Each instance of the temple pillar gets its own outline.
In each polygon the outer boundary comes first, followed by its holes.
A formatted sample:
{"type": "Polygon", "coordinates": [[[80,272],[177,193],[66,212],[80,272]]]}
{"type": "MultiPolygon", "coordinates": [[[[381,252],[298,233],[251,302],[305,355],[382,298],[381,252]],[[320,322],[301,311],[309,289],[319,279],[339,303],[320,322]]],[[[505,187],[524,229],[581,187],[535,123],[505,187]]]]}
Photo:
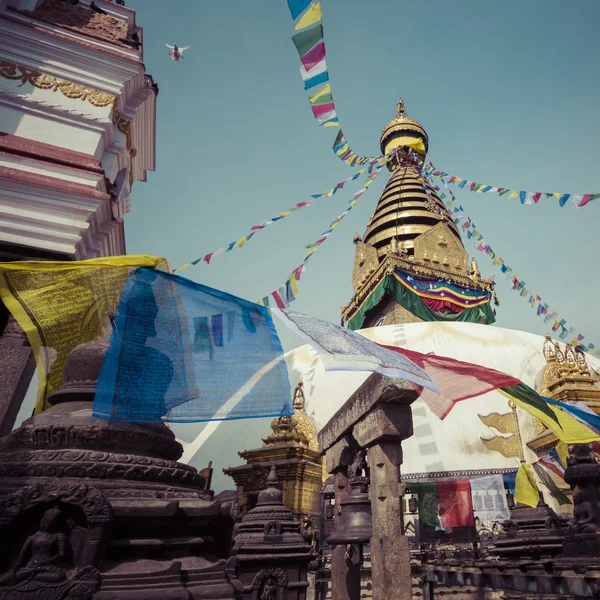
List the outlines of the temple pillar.
{"type": "MultiPolygon", "coordinates": [[[[401,505],[404,488],[400,481],[399,467],[402,462],[401,441],[413,435],[411,403],[418,397],[410,383],[372,374],[324,427],[319,434],[319,444],[321,451],[326,453],[328,473],[339,467],[347,458],[347,450],[356,453],[356,447],[367,449],[368,469],[370,473],[370,495],[372,522],[371,555],[373,594],[374,600],[409,600],[412,596],[411,566],[408,539],[404,536],[401,505]]],[[[344,579],[342,575],[352,573],[348,564],[343,571],[341,562],[343,550],[345,559],[361,553],[346,552],[350,548],[343,545],[336,547],[336,575],[332,561],[332,587],[334,600],[347,600],[359,596],[351,596],[355,589],[348,585],[353,583],[352,577],[344,579]]],[[[342,480],[338,476],[336,492],[342,480]]],[[[338,535],[339,542],[344,539],[344,535],[338,535]]],[[[345,489],[349,487],[346,478],[345,489]]]]}
{"type": "Polygon", "coordinates": [[[353,436],[360,445],[368,448],[367,455],[370,472],[370,493],[373,528],[371,542],[371,562],[374,600],[410,600],[412,596],[410,553],[408,539],[404,534],[402,516],[402,499],[405,487],[400,481],[400,466],[402,462],[402,449],[401,442],[413,434],[411,407],[405,404],[381,404],[353,426],[353,436]],[[394,561],[390,560],[391,555],[395,557],[394,561]]]}
{"type": "Polygon", "coordinates": [[[0,337],[0,363],[2,367],[0,371],[0,437],[7,435],[12,430],[35,370],[35,360],[26,335],[13,317],[9,315],[7,323],[0,337]]]}

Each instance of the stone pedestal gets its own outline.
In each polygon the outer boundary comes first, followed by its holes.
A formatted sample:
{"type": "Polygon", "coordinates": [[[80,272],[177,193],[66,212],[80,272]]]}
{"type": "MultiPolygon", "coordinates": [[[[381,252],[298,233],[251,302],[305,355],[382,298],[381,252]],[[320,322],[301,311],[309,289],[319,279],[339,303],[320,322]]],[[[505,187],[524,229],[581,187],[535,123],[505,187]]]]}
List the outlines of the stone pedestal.
{"type": "Polygon", "coordinates": [[[24,398],[28,389],[35,370],[35,363],[33,354],[25,333],[11,315],[8,321],[0,337],[0,437],[10,433],[13,427],[24,398]]]}

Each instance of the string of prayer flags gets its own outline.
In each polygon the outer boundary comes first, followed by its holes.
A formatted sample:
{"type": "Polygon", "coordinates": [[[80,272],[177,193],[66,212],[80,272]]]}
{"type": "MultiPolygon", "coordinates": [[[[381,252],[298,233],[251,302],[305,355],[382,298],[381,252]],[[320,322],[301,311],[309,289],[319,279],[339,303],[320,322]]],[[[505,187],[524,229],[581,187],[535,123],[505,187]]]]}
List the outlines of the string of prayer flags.
{"type": "Polygon", "coordinates": [[[272,302],[275,307],[282,309],[288,308],[291,302],[294,301],[297,294],[297,283],[300,279],[302,272],[306,269],[306,265],[308,261],[338,226],[343,219],[353,208],[360,197],[366,192],[368,188],[374,181],[383,167],[389,159],[389,157],[384,157],[380,160],[373,160],[367,169],[368,175],[362,188],[355,193],[350,201],[348,208],[329,224],[329,226],[314,242],[305,245],[306,250],[303,262],[294,269],[286,281],[286,283],[256,303],[261,303],[265,306],[270,306],[272,302]]]}
{"type": "Polygon", "coordinates": [[[482,193],[496,193],[500,196],[508,195],[508,200],[518,199],[521,204],[537,204],[543,196],[546,199],[555,198],[558,202],[561,208],[571,199],[574,208],[580,208],[585,206],[592,201],[600,198],[600,193],[592,194],[578,194],[554,192],[531,192],[502,187],[493,186],[472,181],[438,170],[430,161],[429,166],[426,170],[426,176],[433,177],[440,179],[445,178],[447,183],[455,185],[459,188],[473,192],[482,193]]]}
{"type": "MultiPolygon", "coordinates": [[[[313,115],[320,127],[340,127],[331,88],[326,60],[326,52],[322,20],[322,5],[320,0],[288,0],[288,5],[292,18],[295,22],[294,31],[299,32],[292,35],[292,40],[298,52],[301,62],[300,70],[305,90],[309,90],[321,86],[315,91],[311,91],[309,101],[313,115]]],[[[348,150],[343,152],[343,156],[334,151],[345,162],[351,166],[360,165],[381,157],[362,157],[350,150],[348,145],[348,150]]],[[[340,144],[337,137],[334,146],[339,148],[340,144]]]]}
{"type": "Polygon", "coordinates": [[[338,189],[342,189],[346,183],[351,182],[359,178],[367,169],[367,166],[344,180],[336,184],[336,186],[322,193],[312,195],[310,200],[299,202],[269,219],[251,227],[250,232],[237,240],[232,241],[227,245],[202,256],[177,268],[176,271],[178,273],[190,266],[203,262],[209,265],[214,257],[218,256],[231,251],[237,248],[242,248],[254,235],[258,231],[289,216],[296,211],[303,208],[309,207],[321,198],[328,198],[335,194],[338,189]]]}
{"type": "Polygon", "coordinates": [[[335,139],[332,149],[335,155],[350,166],[362,165],[369,161],[376,160],[381,157],[366,157],[357,155],[354,151],[352,151],[341,129],[335,139]]]}
{"type": "MultiPolygon", "coordinates": [[[[442,192],[439,196],[444,202],[450,216],[456,225],[460,225],[468,238],[479,252],[485,252],[490,258],[494,266],[498,267],[504,276],[511,281],[511,289],[518,292],[521,297],[525,298],[529,305],[536,310],[536,315],[544,319],[544,322],[551,324],[552,331],[556,333],[561,340],[565,340],[569,337],[578,343],[584,352],[589,352],[600,358],[600,350],[591,342],[584,342],[585,336],[573,327],[539,295],[533,292],[527,285],[499,255],[485,239],[483,235],[458,201],[444,176],[438,177],[449,193],[448,195],[442,192]]],[[[426,169],[420,172],[436,191],[440,190],[427,174],[426,169]]],[[[429,193],[425,185],[425,190],[429,193]]]]}
{"type": "Polygon", "coordinates": [[[132,270],[138,267],[149,267],[166,270],[171,270],[168,261],[161,257],[146,255],[132,255],[100,258],[81,261],[18,261],[0,264],[0,298],[27,336],[35,358],[38,377],[38,392],[35,411],[36,415],[49,407],[48,397],[58,391],[64,381],[64,370],[68,355],[74,348],[83,343],[101,339],[111,332],[110,314],[116,310],[122,290],[132,270]]]}
{"type": "Polygon", "coordinates": [[[140,267],[129,275],[116,312],[113,331],[100,374],[92,409],[95,417],[112,420],[142,422],[193,422],[273,416],[277,417],[292,414],[290,384],[282,347],[269,310],[238,297],[191,281],[180,276],[140,267]]]}

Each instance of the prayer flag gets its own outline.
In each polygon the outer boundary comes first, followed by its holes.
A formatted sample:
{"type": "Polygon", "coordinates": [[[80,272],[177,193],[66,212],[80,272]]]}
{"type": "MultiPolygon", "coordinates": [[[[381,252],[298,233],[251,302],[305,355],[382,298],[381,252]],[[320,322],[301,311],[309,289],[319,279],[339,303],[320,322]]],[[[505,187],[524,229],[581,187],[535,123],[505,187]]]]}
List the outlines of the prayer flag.
{"type": "Polygon", "coordinates": [[[325,47],[323,42],[321,42],[304,55],[301,58],[301,62],[308,70],[317,64],[325,58],[325,47]]]}
{"type": "Polygon", "coordinates": [[[300,19],[295,26],[295,30],[299,30],[308,27],[321,20],[322,16],[322,11],[321,2],[317,1],[318,2],[313,3],[300,19]]]}
{"type": "Polygon", "coordinates": [[[572,504],[568,497],[561,491],[548,473],[539,465],[539,464],[535,463],[532,465],[535,472],[549,490],[551,495],[556,499],[559,505],[563,505],[572,504]]]}
{"type": "Polygon", "coordinates": [[[105,356],[93,405],[93,415],[104,419],[141,422],[192,422],[290,414],[290,387],[282,349],[268,310],[257,304],[177,276],[145,268],[134,270],[127,281],[116,313],[110,347],[105,356]],[[224,335],[224,315],[227,320],[227,339],[224,335]]]}
{"type": "Polygon", "coordinates": [[[469,479],[463,480],[437,481],[437,490],[440,520],[444,529],[451,529],[455,527],[474,526],[471,491],[469,481],[469,479]]]}
{"type": "Polygon", "coordinates": [[[290,11],[293,20],[296,20],[297,17],[304,12],[311,2],[311,0],[288,0],[288,7],[290,11]]]}
{"type": "Polygon", "coordinates": [[[439,505],[437,491],[437,487],[435,483],[410,483],[409,487],[412,492],[417,494],[419,514],[419,519],[423,526],[433,528],[437,530],[441,529],[441,525],[439,511],[439,505]]]}
{"type": "Polygon", "coordinates": [[[483,522],[502,522],[510,518],[510,512],[508,507],[504,482],[502,475],[488,475],[490,476],[476,477],[470,479],[471,492],[475,514],[483,522]]]}
{"type": "Polygon", "coordinates": [[[333,103],[331,102],[326,104],[318,105],[311,106],[311,109],[315,118],[318,118],[327,113],[334,110],[335,107],[333,103]]]}
{"type": "MultiPolygon", "coordinates": [[[[320,24],[301,32],[293,36],[292,40],[297,49],[298,52],[301,57],[308,53],[313,48],[323,39],[323,26],[320,24]]],[[[306,65],[303,60],[303,64],[306,65]]]]}
{"type": "Polygon", "coordinates": [[[314,95],[309,99],[311,103],[315,103],[318,99],[325,95],[331,95],[331,87],[329,83],[327,83],[314,95]]]}
{"type": "Polygon", "coordinates": [[[515,500],[520,503],[536,508],[539,502],[539,494],[536,481],[530,465],[522,462],[516,475],[515,496],[515,500]]]}
{"type": "Polygon", "coordinates": [[[327,370],[348,370],[369,371],[388,376],[407,380],[437,392],[437,386],[428,374],[404,356],[394,353],[359,334],[326,321],[297,312],[287,310],[279,312],[274,311],[274,315],[280,318],[289,328],[308,341],[320,353],[323,366],[327,370]]]}
{"type": "Polygon", "coordinates": [[[106,337],[111,331],[109,314],[115,312],[121,292],[131,271],[141,266],[171,270],[168,261],[161,257],[146,255],[130,255],[78,261],[17,261],[9,263],[0,263],[0,298],[27,336],[35,358],[38,376],[38,392],[35,410],[36,415],[48,408],[48,397],[59,389],[63,382],[64,369],[68,355],[77,345],[106,337]]]}

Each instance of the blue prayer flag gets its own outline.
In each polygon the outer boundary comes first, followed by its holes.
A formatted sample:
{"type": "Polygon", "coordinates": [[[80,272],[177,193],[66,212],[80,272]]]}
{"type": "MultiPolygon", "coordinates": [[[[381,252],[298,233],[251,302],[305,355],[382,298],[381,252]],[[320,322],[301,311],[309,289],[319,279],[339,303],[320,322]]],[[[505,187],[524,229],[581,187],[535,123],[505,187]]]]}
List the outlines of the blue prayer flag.
{"type": "Polygon", "coordinates": [[[516,478],[517,471],[513,471],[515,472],[503,473],[502,476],[505,484],[508,489],[514,497],[515,492],[516,478]]]}
{"type": "Polygon", "coordinates": [[[304,89],[307,90],[312,88],[322,83],[329,81],[329,76],[327,71],[316,75],[304,81],[304,89]]]}
{"type": "Polygon", "coordinates": [[[458,184],[459,189],[460,187],[462,190],[465,186],[467,182],[466,180],[463,181],[458,184]]]}
{"type": "Polygon", "coordinates": [[[521,204],[524,204],[526,200],[527,194],[528,193],[524,191],[520,191],[519,194],[519,196],[521,204]]]}
{"type": "Polygon", "coordinates": [[[293,21],[310,5],[312,0],[288,0],[288,5],[293,21]]]}
{"type": "Polygon", "coordinates": [[[143,422],[190,422],[288,415],[292,413],[290,405],[291,391],[282,348],[268,308],[174,275],[144,268],[133,271],[123,289],[114,320],[114,328],[99,379],[93,406],[93,416],[113,420],[143,422]]]}

